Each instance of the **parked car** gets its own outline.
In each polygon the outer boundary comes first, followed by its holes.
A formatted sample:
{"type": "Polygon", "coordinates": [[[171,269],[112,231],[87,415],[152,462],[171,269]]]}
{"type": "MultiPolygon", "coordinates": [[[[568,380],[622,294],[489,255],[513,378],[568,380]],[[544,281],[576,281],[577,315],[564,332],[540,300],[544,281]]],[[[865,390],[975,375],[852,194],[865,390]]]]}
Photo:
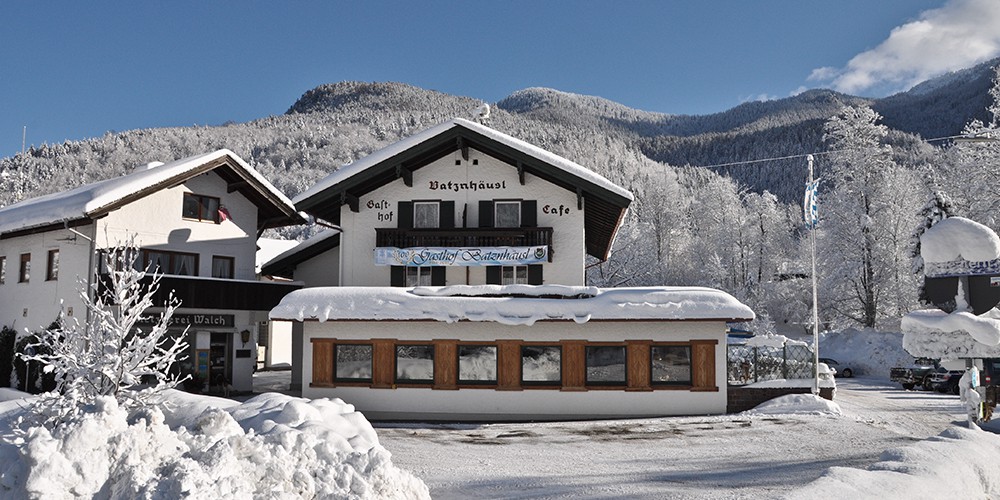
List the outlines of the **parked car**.
{"type": "Polygon", "coordinates": [[[932,390],[931,380],[931,376],[939,366],[938,360],[927,358],[917,358],[911,366],[907,367],[893,367],[890,371],[890,379],[894,382],[898,382],[906,390],[911,390],[917,385],[921,385],[924,390],[932,390]]]}
{"type": "Polygon", "coordinates": [[[932,388],[938,392],[954,394],[955,395],[959,394],[959,381],[965,372],[962,370],[949,370],[943,367],[939,367],[930,377],[930,383],[932,388]]]}
{"type": "Polygon", "coordinates": [[[846,378],[852,377],[854,373],[852,368],[846,365],[842,365],[837,361],[831,358],[819,358],[819,363],[825,363],[829,367],[834,370],[835,376],[842,376],[846,378]]]}

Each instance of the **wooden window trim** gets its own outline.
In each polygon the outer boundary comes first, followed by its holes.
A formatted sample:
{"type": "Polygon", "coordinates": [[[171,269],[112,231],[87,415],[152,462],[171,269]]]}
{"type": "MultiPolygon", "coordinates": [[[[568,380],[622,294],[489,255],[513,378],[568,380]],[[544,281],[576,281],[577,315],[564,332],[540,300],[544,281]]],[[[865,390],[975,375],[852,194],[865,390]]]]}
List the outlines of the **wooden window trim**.
{"type": "Polygon", "coordinates": [[[218,197],[185,192],[184,195],[184,199],[182,202],[182,219],[184,220],[202,222],[207,222],[215,224],[220,224],[221,222],[218,209],[222,207],[221,198],[218,197]],[[184,215],[184,206],[188,198],[196,198],[198,203],[199,211],[198,217],[189,217],[184,215]],[[202,213],[206,204],[201,202],[204,199],[208,199],[215,200],[217,208],[213,214],[206,214],[202,213]]]}
{"type": "Polygon", "coordinates": [[[141,250],[141,256],[142,268],[150,272],[158,272],[159,274],[175,276],[200,276],[200,254],[196,253],[182,252],[169,250],[147,249],[145,248],[141,250]],[[181,256],[194,257],[193,270],[193,274],[181,275],[173,273],[175,266],[175,258],[181,256]],[[158,253],[168,255],[168,270],[161,269],[157,271],[150,268],[150,253],[158,253]]]}

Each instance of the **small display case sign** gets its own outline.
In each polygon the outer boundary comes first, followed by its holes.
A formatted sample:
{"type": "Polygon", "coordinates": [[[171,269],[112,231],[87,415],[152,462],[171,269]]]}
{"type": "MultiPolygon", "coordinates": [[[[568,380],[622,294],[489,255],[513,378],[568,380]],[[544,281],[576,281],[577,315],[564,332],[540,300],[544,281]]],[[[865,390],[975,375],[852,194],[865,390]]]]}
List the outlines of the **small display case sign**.
{"type": "Polygon", "coordinates": [[[417,247],[411,248],[379,247],[375,249],[375,264],[381,266],[483,266],[539,264],[548,260],[548,246],[542,246],[510,247],[417,247]]]}

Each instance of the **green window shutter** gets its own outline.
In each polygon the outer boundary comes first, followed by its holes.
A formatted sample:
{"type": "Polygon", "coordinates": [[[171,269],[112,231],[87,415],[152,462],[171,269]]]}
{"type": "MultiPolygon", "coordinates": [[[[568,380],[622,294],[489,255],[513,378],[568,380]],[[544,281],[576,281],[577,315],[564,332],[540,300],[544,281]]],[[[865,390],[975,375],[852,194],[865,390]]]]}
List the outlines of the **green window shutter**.
{"type": "Polygon", "coordinates": [[[450,229],[455,227],[455,202],[451,200],[440,201],[440,215],[439,228],[450,229]]]}
{"type": "Polygon", "coordinates": [[[404,287],[406,279],[405,276],[405,266],[391,266],[390,282],[390,286],[397,287],[404,287]]]}
{"type": "Polygon", "coordinates": [[[398,215],[397,228],[404,229],[413,228],[413,203],[409,201],[400,201],[398,204],[398,215]]]}
{"type": "Polygon", "coordinates": [[[478,227],[483,228],[490,228],[494,227],[494,205],[492,200],[479,200],[479,223],[478,227]]]}
{"type": "Polygon", "coordinates": [[[521,202],[521,227],[537,227],[537,200],[525,200],[521,202]]]}
{"type": "Polygon", "coordinates": [[[543,285],[543,265],[538,264],[536,265],[528,265],[528,283],[532,285],[543,285]]]}
{"type": "Polygon", "coordinates": [[[501,284],[502,275],[501,274],[501,266],[486,266],[486,284],[490,284],[497,285],[501,284]]]}
{"type": "Polygon", "coordinates": [[[446,286],[446,266],[435,266],[431,268],[431,282],[432,286],[446,286]]]}

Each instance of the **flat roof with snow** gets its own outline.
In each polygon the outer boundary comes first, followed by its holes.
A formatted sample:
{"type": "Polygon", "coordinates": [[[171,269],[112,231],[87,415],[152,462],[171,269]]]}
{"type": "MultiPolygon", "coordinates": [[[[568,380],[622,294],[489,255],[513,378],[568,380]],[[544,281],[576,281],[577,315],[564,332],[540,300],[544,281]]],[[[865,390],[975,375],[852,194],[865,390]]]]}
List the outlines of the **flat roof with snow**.
{"type": "Polygon", "coordinates": [[[489,321],[512,325],[531,325],[538,321],[574,321],[578,323],[607,320],[621,321],[630,320],[676,321],[685,320],[750,321],[755,317],[750,308],[727,293],[715,289],[698,287],[653,287],[619,288],[576,287],[557,285],[483,285],[477,286],[455,285],[443,287],[322,287],[299,290],[287,295],[270,313],[270,319],[301,321],[370,320],[395,321],[433,320],[451,323],[461,321],[489,321]]]}

